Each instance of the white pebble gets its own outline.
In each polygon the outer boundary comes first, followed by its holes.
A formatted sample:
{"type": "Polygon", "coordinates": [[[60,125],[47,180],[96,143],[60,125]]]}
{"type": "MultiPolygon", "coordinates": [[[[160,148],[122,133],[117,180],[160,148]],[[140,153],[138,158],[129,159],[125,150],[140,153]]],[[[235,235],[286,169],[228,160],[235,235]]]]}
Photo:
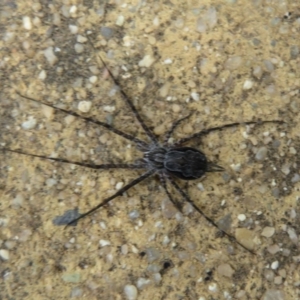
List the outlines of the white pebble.
{"type": "Polygon", "coordinates": [[[211,283],[208,287],[209,291],[214,292],[216,292],[218,290],[217,285],[216,283],[211,283]]]}
{"type": "Polygon", "coordinates": [[[139,61],[138,65],[140,66],[138,67],[149,67],[154,63],[155,59],[150,55],[145,55],[143,59],[139,61]]]}
{"type": "Polygon", "coordinates": [[[168,58],[164,60],[164,64],[172,64],[173,60],[172,62],[172,59],[168,58]]]}
{"type": "Polygon", "coordinates": [[[117,26],[123,26],[125,19],[123,15],[119,15],[117,18],[116,23],[117,26]]]}
{"type": "Polygon", "coordinates": [[[153,25],[157,27],[161,24],[160,23],[158,16],[156,16],[153,20],[153,25]]]}
{"type": "Polygon", "coordinates": [[[75,25],[69,25],[69,29],[72,34],[77,34],[78,32],[78,27],[75,25]]]}
{"type": "Polygon", "coordinates": [[[84,49],[84,46],[82,44],[78,43],[77,42],[74,46],[74,48],[77,54],[78,53],[83,53],[84,49]]]}
{"type": "Polygon", "coordinates": [[[44,115],[48,120],[52,120],[54,115],[54,108],[51,107],[46,105],[43,105],[42,107],[42,111],[44,115]]]}
{"type": "Polygon", "coordinates": [[[245,221],[246,220],[246,216],[243,214],[239,214],[238,216],[238,220],[241,221],[245,221]]]}
{"type": "Polygon", "coordinates": [[[200,99],[200,97],[199,93],[193,92],[192,91],[191,96],[194,101],[199,101],[200,99]]]}
{"type": "Polygon", "coordinates": [[[6,261],[9,260],[9,251],[5,249],[0,249],[0,257],[1,259],[6,261]]]}
{"type": "Polygon", "coordinates": [[[243,61],[241,57],[239,56],[235,56],[228,58],[226,62],[225,63],[225,69],[230,70],[234,70],[240,67],[241,66],[243,61]]]}
{"type": "Polygon", "coordinates": [[[246,80],[244,83],[243,88],[244,90],[248,90],[252,88],[253,86],[253,81],[249,80],[246,80]]]}
{"type": "Polygon", "coordinates": [[[137,299],[138,292],[136,287],[133,285],[126,285],[124,288],[124,292],[127,299],[129,300],[133,300],[137,299]]]}
{"type": "Polygon", "coordinates": [[[80,43],[85,43],[87,40],[87,38],[81,35],[78,35],[77,38],[77,42],[80,43]]]}
{"type": "Polygon", "coordinates": [[[205,191],[205,189],[202,183],[198,183],[197,186],[197,188],[201,191],[205,191]]]}
{"type": "Polygon", "coordinates": [[[138,289],[142,289],[144,288],[152,282],[148,279],[144,278],[138,278],[137,283],[137,287],[138,289]]]}
{"type": "Polygon", "coordinates": [[[78,110],[85,113],[89,111],[91,109],[92,103],[89,101],[80,101],[78,105],[78,110]]]}
{"type": "Polygon", "coordinates": [[[52,178],[50,178],[46,180],[46,185],[49,187],[51,187],[57,184],[57,180],[52,178]]]}
{"type": "Polygon", "coordinates": [[[110,245],[110,241],[106,240],[102,240],[102,238],[99,242],[100,246],[103,247],[110,245]]]}
{"type": "Polygon", "coordinates": [[[23,19],[23,25],[26,30],[30,30],[32,29],[32,25],[30,17],[26,16],[24,16],[23,19]]]}
{"type": "Polygon", "coordinates": [[[28,120],[22,123],[22,128],[26,130],[28,130],[32,129],[36,126],[37,122],[36,119],[34,119],[31,115],[28,120]]]}
{"type": "Polygon", "coordinates": [[[115,111],[115,106],[111,106],[107,105],[108,106],[104,106],[103,109],[106,113],[107,112],[111,113],[115,111]]]}
{"type": "Polygon", "coordinates": [[[75,14],[77,11],[77,7],[74,5],[72,5],[69,11],[71,15],[72,14],[75,14]]]}
{"type": "Polygon", "coordinates": [[[274,261],[271,265],[271,267],[274,271],[275,270],[278,268],[279,264],[279,262],[278,261],[274,261]]]}
{"type": "Polygon", "coordinates": [[[123,187],[124,183],[125,182],[118,182],[115,187],[117,191],[118,190],[119,190],[123,187]]]}
{"type": "Polygon", "coordinates": [[[91,76],[89,79],[89,81],[93,84],[97,82],[98,78],[97,76],[91,76]]]}
{"type": "Polygon", "coordinates": [[[43,81],[46,79],[47,75],[46,71],[44,70],[43,70],[39,73],[38,78],[39,79],[43,81]]]}
{"type": "Polygon", "coordinates": [[[48,48],[44,50],[44,55],[50,65],[52,66],[56,63],[58,59],[54,53],[53,48],[54,47],[48,47],[48,48]]]}
{"type": "Polygon", "coordinates": [[[269,238],[274,235],[275,231],[275,228],[273,227],[266,226],[266,228],[265,226],[261,234],[263,236],[269,238]]]}
{"type": "Polygon", "coordinates": [[[64,120],[67,125],[70,125],[73,121],[74,123],[75,117],[71,115],[70,115],[69,115],[65,117],[64,120]]]}

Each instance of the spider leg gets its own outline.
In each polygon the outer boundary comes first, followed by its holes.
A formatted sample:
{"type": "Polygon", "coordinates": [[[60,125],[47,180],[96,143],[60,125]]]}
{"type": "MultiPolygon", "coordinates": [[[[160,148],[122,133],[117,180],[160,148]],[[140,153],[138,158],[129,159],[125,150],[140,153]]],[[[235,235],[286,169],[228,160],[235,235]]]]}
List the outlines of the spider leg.
{"type": "Polygon", "coordinates": [[[177,209],[179,212],[183,213],[182,210],[182,206],[176,201],[174,199],[169,191],[167,187],[167,185],[165,177],[163,173],[159,173],[160,180],[163,187],[169,199],[172,203],[177,209]]]}
{"type": "Polygon", "coordinates": [[[155,173],[155,169],[151,169],[137,178],[133,180],[115,193],[115,194],[105,199],[99,204],[93,208],[71,221],[65,226],[65,228],[77,222],[81,219],[91,214],[100,208],[107,204],[112,200],[121,195],[132,187],[136,185],[142,181],[149,177],[155,173]]]}
{"type": "MultiPolygon", "coordinates": [[[[158,141],[156,137],[152,131],[150,130],[141,117],[136,108],[130,99],[127,95],[123,90],[117,78],[114,77],[112,73],[107,66],[107,65],[100,55],[98,53],[98,56],[100,59],[104,67],[105,67],[113,81],[116,86],[120,87],[120,93],[122,97],[126,103],[128,105],[138,121],[144,130],[147,135],[155,145],[158,145],[158,141]]],[[[94,46],[90,40],[90,43],[96,54],[96,50],[94,46]]]]}
{"type": "Polygon", "coordinates": [[[187,194],[187,193],[184,192],[173,179],[172,177],[167,178],[169,179],[171,183],[174,187],[188,203],[190,203],[197,212],[201,215],[210,223],[219,230],[226,235],[229,239],[229,240],[234,239],[237,244],[252,254],[256,255],[255,254],[255,253],[246,247],[241,243],[232,235],[221,229],[214,220],[207,216],[201,209],[197,207],[187,194]]]}
{"type": "Polygon", "coordinates": [[[64,112],[65,113],[82,119],[86,121],[86,122],[93,123],[97,125],[99,125],[120,136],[139,145],[141,145],[146,146],[147,144],[143,141],[133,136],[115,128],[108,124],[94,119],[89,117],[85,117],[80,115],[75,112],[66,110],[67,109],[60,108],[44,102],[36,100],[36,99],[26,96],[23,95],[18,92],[16,92],[19,96],[23,98],[52,108],[58,111],[64,112]]]}
{"type": "Polygon", "coordinates": [[[163,145],[166,147],[168,143],[168,141],[171,136],[178,125],[183,121],[191,116],[191,114],[188,115],[174,122],[169,130],[165,135],[163,145]]]}
{"type": "Polygon", "coordinates": [[[116,168],[123,169],[145,169],[145,165],[139,164],[116,164],[110,163],[112,164],[106,164],[96,165],[88,163],[84,163],[75,161],[67,160],[68,159],[50,157],[28,153],[18,150],[13,150],[4,148],[0,148],[0,150],[3,150],[8,152],[17,153],[23,155],[40,158],[43,159],[48,159],[54,161],[71,164],[77,165],[88,168],[95,169],[118,169],[116,168]]]}
{"type": "Polygon", "coordinates": [[[192,135],[188,137],[182,139],[175,143],[175,146],[178,146],[190,141],[193,139],[198,138],[211,132],[221,130],[232,127],[242,125],[260,124],[271,123],[277,123],[281,124],[285,123],[284,121],[280,120],[269,120],[267,121],[252,121],[240,123],[238,122],[227,124],[220,126],[214,127],[207,129],[202,130],[199,132],[195,133],[192,135]]]}

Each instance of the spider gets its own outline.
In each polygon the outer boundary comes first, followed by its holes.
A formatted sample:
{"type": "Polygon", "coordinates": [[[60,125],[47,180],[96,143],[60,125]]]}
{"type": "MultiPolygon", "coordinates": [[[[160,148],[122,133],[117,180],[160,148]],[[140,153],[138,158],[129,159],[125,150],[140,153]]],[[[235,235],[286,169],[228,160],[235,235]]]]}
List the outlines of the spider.
{"type": "MultiPolygon", "coordinates": [[[[162,186],[170,200],[177,209],[182,212],[182,207],[172,196],[167,186],[167,180],[171,184],[184,200],[191,204],[194,209],[215,227],[230,239],[234,239],[236,243],[249,252],[254,253],[233,237],[234,236],[220,228],[214,220],[209,217],[198,207],[184,190],[180,187],[175,179],[187,180],[195,180],[203,177],[206,172],[222,172],[224,168],[208,160],[203,152],[194,148],[183,145],[194,139],[200,138],[208,133],[240,125],[242,123],[236,122],[227,124],[202,130],[182,139],[171,145],[168,142],[174,131],[182,122],[188,119],[190,115],[184,117],[174,122],[165,135],[162,144],[146,124],[131,100],[121,88],[119,90],[122,97],[125,102],[129,107],[146,134],[150,141],[146,142],[128,133],[115,128],[107,123],[83,116],[75,112],[66,110],[21,94],[17,92],[18,95],[28,100],[42,104],[62,112],[82,119],[86,121],[103,127],[121,137],[136,144],[137,149],[142,152],[143,157],[132,164],[102,164],[98,165],[59,158],[49,157],[25,152],[15,149],[2,148],[2,150],[20,154],[64,163],[73,164],[92,169],[142,169],[147,170],[142,174],[120,189],[113,195],[105,199],[100,203],[85,213],[77,215],[70,221],[63,224],[67,226],[76,225],[79,220],[93,213],[144,180],[154,175],[158,175],[162,186]]],[[[246,125],[272,123],[284,123],[284,121],[278,120],[268,120],[264,121],[252,121],[242,122],[246,125]]],[[[100,57],[102,63],[116,86],[121,86],[118,79],[114,77],[112,73],[107,66],[104,60],[100,57]]]]}

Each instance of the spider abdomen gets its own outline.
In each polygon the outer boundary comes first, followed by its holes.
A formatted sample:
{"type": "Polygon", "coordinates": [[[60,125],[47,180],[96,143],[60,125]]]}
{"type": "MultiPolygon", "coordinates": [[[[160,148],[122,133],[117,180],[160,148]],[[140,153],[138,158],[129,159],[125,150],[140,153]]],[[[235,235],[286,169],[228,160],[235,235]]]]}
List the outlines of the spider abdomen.
{"type": "Polygon", "coordinates": [[[168,150],[165,155],[164,166],[165,170],[177,177],[186,180],[191,180],[199,178],[203,176],[208,169],[208,162],[205,155],[200,151],[193,148],[187,147],[177,148],[168,150]]]}

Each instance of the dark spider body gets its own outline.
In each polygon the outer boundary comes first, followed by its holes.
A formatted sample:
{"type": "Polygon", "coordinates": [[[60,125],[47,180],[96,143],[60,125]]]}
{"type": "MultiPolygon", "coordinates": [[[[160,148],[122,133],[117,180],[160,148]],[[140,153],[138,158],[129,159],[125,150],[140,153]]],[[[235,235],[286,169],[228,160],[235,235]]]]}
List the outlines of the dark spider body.
{"type": "MultiPolygon", "coordinates": [[[[136,144],[138,150],[143,153],[143,158],[132,164],[104,164],[96,165],[92,163],[88,163],[72,161],[62,158],[56,158],[35,154],[27,153],[21,150],[5,148],[2,148],[3,151],[11,152],[38,158],[77,165],[93,169],[147,169],[144,173],[130,182],[115,193],[88,211],[75,217],[73,220],[57,225],[76,225],[77,221],[91,214],[131,188],[153,175],[158,174],[161,180],[161,184],[170,200],[179,211],[182,211],[182,204],[175,201],[167,186],[167,180],[171,185],[181,196],[188,203],[201,215],[214,226],[223,232],[227,237],[232,238],[242,247],[248,251],[253,253],[231,235],[219,227],[216,222],[205,214],[192,200],[188,195],[177,183],[173,177],[185,180],[192,180],[201,178],[207,172],[221,172],[223,168],[209,161],[201,151],[182,145],[194,139],[198,139],[211,132],[241,125],[239,122],[232,123],[205,129],[195,133],[188,137],[181,139],[172,145],[168,145],[169,139],[178,125],[190,116],[187,116],[173,123],[171,127],[165,136],[164,141],[161,146],[157,138],[145,123],[130,99],[121,88],[120,93],[126,104],[128,105],[151,142],[145,142],[128,133],[115,128],[104,122],[83,116],[75,112],[66,110],[32,98],[18,94],[23,98],[42,104],[62,112],[82,119],[89,123],[92,123],[101,126],[114,133],[136,144]]],[[[270,121],[252,121],[244,122],[245,125],[269,123],[285,123],[280,120],[272,120],[270,121]]],[[[120,86],[118,81],[107,67],[101,56],[102,63],[107,70],[116,86],[120,86]]]]}
{"type": "Polygon", "coordinates": [[[166,175],[172,175],[178,178],[185,180],[190,180],[197,179],[203,176],[208,170],[209,163],[206,158],[204,154],[198,150],[189,147],[171,148],[167,148],[159,147],[155,147],[149,151],[145,152],[144,156],[144,160],[147,164],[149,168],[156,169],[166,175]]]}

